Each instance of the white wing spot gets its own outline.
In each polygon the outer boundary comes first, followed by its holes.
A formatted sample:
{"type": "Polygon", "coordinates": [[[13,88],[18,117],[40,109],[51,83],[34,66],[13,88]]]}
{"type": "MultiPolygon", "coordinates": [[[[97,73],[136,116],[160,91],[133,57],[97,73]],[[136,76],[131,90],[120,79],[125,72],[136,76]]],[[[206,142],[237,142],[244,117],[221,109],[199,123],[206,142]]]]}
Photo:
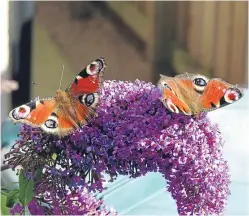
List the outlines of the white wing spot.
{"type": "Polygon", "coordinates": [[[55,116],[50,115],[47,120],[46,120],[44,124],[41,125],[41,128],[46,132],[50,133],[55,134],[59,132],[58,123],[58,118],[55,116]]]}
{"type": "Polygon", "coordinates": [[[11,110],[12,118],[15,118],[13,119],[18,120],[22,119],[27,118],[30,113],[30,109],[31,110],[29,106],[25,105],[21,105],[23,106],[18,107],[12,111],[11,110]]]}
{"type": "Polygon", "coordinates": [[[171,100],[168,99],[166,102],[166,105],[168,109],[172,112],[177,113],[179,113],[179,111],[177,107],[173,104],[171,100]]]}

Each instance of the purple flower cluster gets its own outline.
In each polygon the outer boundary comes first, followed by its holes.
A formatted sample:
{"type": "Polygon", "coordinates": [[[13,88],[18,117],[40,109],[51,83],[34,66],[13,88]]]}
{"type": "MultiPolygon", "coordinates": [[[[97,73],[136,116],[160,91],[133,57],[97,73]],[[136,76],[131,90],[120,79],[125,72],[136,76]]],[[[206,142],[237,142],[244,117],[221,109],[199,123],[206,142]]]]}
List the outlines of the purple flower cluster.
{"type": "Polygon", "coordinates": [[[51,191],[61,197],[68,186],[72,191],[83,185],[90,190],[103,190],[104,179],[101,174],[105,171],[113,181],[117,175],[128,175],[135,178],[150,172],[160,172],[166,180],[168,190],[176,201],[179,215],[198,214],[204,215],[219,214],[223,212],[229,193],[229,187],[230,179],[227,162],[222,157],[223,142],[217,127],[212,125],[206,115],[202,113],[199,117],[194,118],[180,114],[170,113],[159,100],[161,93],[154,85],[137,80],[136,82],[105,81],[101,93],[101,102],[98,112],[98,117],[94,119],[84,128],[61,140],[53,136],[45,134],[39,130],[27,126],[23,127],[19,141],[6,156],[7,163],[13,167],[21,165],[33,176],[36,169],[42,169],[42,177],[36,185],[36,193],[51,191]]]}
{"type": "Polygon", "coordinates": [[[13,207],[12,207],[10,211],[11,215],[20,214],[23,212],[24,208],[20,203],[15,204],[13,207]]]}
{"type": "MultiPolygon", "coordinates": [[[[63,203],[61,202],[61,198],[51,192],[48,191],[41,195],[37,196],[28,204],[28,211],[33,215],[49,215],[47,214],[54,215],[93,215],[97,216],[106,215],[117,215],[116,210],[109,210],[104,204],[103,206],[103,201],[97,199],[90,193],[84,188],[80,188],[76,191],[72,191],[68,190],[67,193],[63,199],[63,203]]],[[[20,214],[24,214],[25,209],[19,202],[11,210],[11,215],[20,214]]]]}

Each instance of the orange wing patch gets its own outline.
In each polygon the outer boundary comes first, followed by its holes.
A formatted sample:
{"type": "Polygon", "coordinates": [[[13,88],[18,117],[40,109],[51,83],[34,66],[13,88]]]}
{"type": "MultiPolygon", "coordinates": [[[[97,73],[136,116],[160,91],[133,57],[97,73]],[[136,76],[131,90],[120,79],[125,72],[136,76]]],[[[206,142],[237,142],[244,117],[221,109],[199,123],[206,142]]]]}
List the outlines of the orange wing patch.
{"type": "Polygon", "coordinates": [[[205,89],[205,90],[200,98],[200,103],[202,107],[203,111],[216,109],[227,105],[232,103],[240,99],[243,95],[243,90],[239,88],[238,87],[225,82],[219,79],[211,79],[205,89]]]}

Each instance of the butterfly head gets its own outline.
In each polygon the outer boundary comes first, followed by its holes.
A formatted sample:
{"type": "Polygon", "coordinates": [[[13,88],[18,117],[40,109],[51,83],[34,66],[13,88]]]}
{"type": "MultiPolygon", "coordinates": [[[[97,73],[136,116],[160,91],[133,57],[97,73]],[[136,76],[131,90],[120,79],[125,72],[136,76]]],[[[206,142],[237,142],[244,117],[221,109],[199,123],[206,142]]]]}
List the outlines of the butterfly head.
{"type": "Polygon", "coordinates": [[[70,101],[68,95],[65,91],[58,89],[56,92],[55,100],[60,103],[69,103],[70,101]]]}

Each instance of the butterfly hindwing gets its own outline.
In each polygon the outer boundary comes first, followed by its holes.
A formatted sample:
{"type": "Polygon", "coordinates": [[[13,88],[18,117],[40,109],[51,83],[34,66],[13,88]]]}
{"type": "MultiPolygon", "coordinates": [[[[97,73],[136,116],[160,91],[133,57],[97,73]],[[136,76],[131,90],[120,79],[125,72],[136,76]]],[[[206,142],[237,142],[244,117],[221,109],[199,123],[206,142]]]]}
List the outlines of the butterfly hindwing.
{"type": "MultiPolygon", "coordinates": [[[[163,76],[161,76],[161,78],[158,83],[158,87],[162,90],[162,96],[161,100],[166,108],[170,111],[176,113],[183,113],[186,115],[190,115],[191,113],[191,111],[189,105],[185,102],[184,93],[184,89],[182,93],[181,91],[182,90],[178,88],[179,84],[174,78],[163,76]]],[[[180,82],[184,80],[179,80],[180,82]]]]}
{"type": "Polygon", "coordinates": [[[77,102],[74,104],[75,108],[78,121],[81,126],[86,124],[93,118],[97,116],[96,109],[96,107],[92,106],[93,107],[84,105],[83,106],[81,102],[77,102]]]}

